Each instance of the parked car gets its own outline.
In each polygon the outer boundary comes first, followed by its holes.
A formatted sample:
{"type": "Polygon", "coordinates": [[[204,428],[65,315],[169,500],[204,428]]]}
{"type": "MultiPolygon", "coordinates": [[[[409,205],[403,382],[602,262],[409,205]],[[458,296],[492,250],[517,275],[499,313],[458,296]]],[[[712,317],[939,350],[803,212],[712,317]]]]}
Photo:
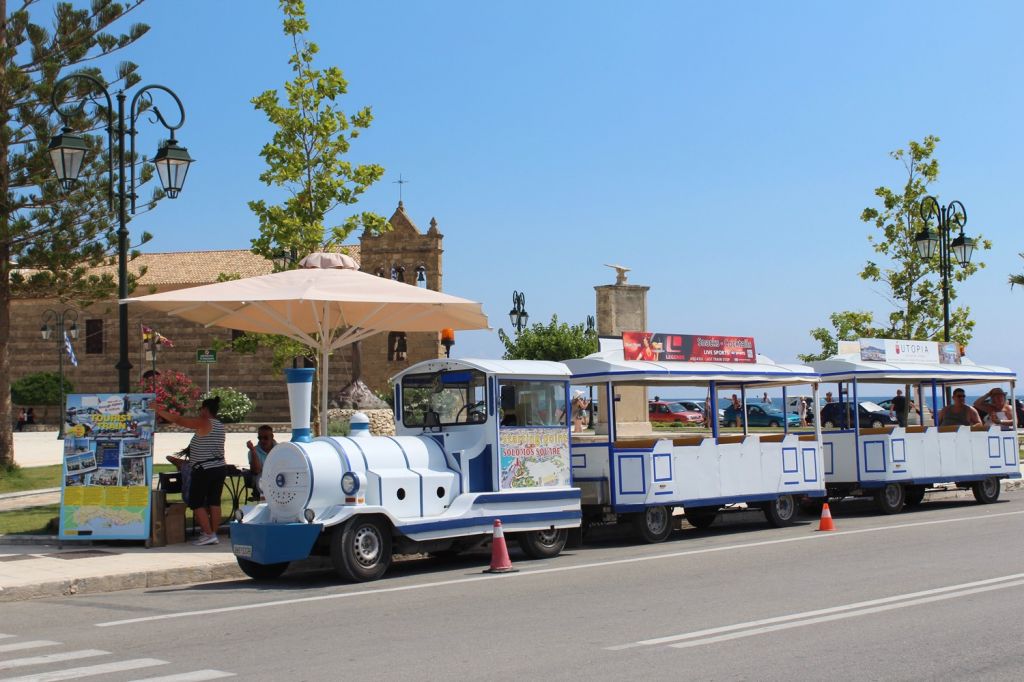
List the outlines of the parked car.
{"type": "MultiPolygon", "coordinates": [[[[679,399],[681,400],[669,401],[672,402],[679,402],[685,409],[699,412],[704,418],[704,422],[707,423],[705,403],[703,400],[679,399]]],[[[720,408],[718,410],[718,418],[720,424],[724,424],[724,417],[725,413],[724,409],[720,408]]]]}
{"type": "MultiPolygon", "coordinates": [[[[839,428],[852,428],[853,424],[852,403],[828,403],[822,409],[820,415],[822,429],[839,428]]],[[[859,405],[859,421],[862,428],[876,428],[888,425],[897,424],[897,420],[890,416],[890,412],[872,401],[862,401],[859,405]]]]}
{"type": "Polygon", "coordinates": [[[655,401],[649,401],[649,420],[653,422],[677,422],[697,424],[702,423],[704,419],[701,412],[686,409],[682,404],[677,402],[655,401]]]}
{"type": "MultiPolygon", "coordinates": [[[[748,426],[781,427],[785,421],[791,427],[798,427],[800,423],[799,417],[795,414],[786,414],[776,408],[761,404],[746,404],[748,426]]],[[[725,411],[725,421],[727,425],[735,424],[737,420],[736,409],[730,404],[725,411]]]]}

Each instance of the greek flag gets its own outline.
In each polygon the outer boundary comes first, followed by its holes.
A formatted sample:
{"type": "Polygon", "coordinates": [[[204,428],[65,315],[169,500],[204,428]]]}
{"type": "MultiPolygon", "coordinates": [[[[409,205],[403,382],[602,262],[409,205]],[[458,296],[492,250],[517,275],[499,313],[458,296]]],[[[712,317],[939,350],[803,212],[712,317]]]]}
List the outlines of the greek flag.
{"type": "Polygon", "coordinates": [[[64,333],[64,342],[65,348],[67,352],[69,360],[73,366],[78,367],[78,361],[69,337],[66,330],[64,333]]]}

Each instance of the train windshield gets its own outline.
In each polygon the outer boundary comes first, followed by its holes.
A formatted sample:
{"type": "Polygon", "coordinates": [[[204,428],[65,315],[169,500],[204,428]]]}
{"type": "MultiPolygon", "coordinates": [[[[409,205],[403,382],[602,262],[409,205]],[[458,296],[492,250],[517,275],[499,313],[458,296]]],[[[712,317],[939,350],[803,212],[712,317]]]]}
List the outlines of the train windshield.
{"type": "Polygon", "coordinates": [[[407,427],[428,427],[464,424],[478,424],[487,421],[486,378],[484,373],[476,370],[460,370],[419,374],[413,374],[403,377],[401,387],[402,422],[407,427]]]}
{"type": "Polygon", "coordinates": [[[565,383],[557,381],[516,381],[502,380],[500,390],[500,425],[505,426],[566,426],[565,383]]]}

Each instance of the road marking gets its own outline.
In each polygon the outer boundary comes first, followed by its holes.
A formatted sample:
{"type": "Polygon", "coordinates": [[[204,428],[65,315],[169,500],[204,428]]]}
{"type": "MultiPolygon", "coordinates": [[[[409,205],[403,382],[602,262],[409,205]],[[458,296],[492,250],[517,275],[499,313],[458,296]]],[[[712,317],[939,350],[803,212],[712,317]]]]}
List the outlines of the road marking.
{"type": "MultiPolygon", "coordinates": [[[[820,540],[825,541],[843,536],[962,522],[976,521],[1024,514],[1024,510],[1016,511],[890,525],[861,529],[823,533],[816,532],[794,537],[680,551],[669,553],[531,570],[503,574],[500,579],[513,579],[540,575],[621,565],[731,551],[781,544],[820,540]]],[[[480,576],[384,588],[366,587],[357,591],[244,604],[233,606],[172,613],[97,623],[96,627],[111,627],[179,618],[226,613],[279,606],[370,596],[391,593],[451,586],[498,579],[490,574],[480,576]]]]}
{"type": "Polygon", "coordinates": [[[232,676],[236,674],[217,670],[207,669],[193,672],[158,677],[139,679],[131,682],[201,682],[207,680],[219,679],[232,676]]]}
{"type": "Polygon", "coordinates": [[[85,650],[71,651],[32,657],[0,661],[0,670],[5,670],[13,668],[47,664],[51,663],[110,654],[107,651],[87,649],[85,650]]]}
{"type": "Polygon", "coordinates": [[[46,640],[34,640],[32,641],[28,641],[3,645],[0,645],[0,653],[51,646],[59,644],[58,642],[46,640]]]}
{"type": "Polygon", "coordinates": [[[12,678],[3,678],[0,682],[56,682],[90,676],[108,674],[118,672],[162,665],[166,665],[168,662],[160,659],[142,658],[97,665],[73,668],[12,678]]]}
{"type": "Polygon", "coordinates": [[[801,621],[778,624],[735,633],[727,634],[695,641],[685,642],[668,645],[673,648],[686,648],[768,633],[776,631],[865,615],[963,597],[985,592],[1020,586],[1024,586],[1024,580],[1010,582],[970,589],[891,604],[883,605],[844,613],[840,613],[806,619],[801,621]]]}
{"type": "MultiPolygon", "coordinates": [[[[751,630],[755,628],[833,614],[843,614],[838,617],[847,617],[875,611],[867,610],[856,613],[844,613],[903,602],[887,608],[895,608],[918,603],[926,603],[922,599],[948,598],[965,596],[961,591],[973,588],[998,589],[1024,584],[1024,572],[1005,576],[864,601],[826,608],[690,632],[686,633],[642,640],[626,644],[606,647],[607,650],[617,651],[641,647],[671,644],[685,640],[710,638],[702,642],[721,641],[730,637],[716,638],[712,636],[749,629],[750,634],[772,631],[769,629],[751,630]],[[955,592],[959,594],[948,595],[955,592]]],[[[804,621],[786,626],[793,627],[809,624],[813,621],[804,621]]]]}

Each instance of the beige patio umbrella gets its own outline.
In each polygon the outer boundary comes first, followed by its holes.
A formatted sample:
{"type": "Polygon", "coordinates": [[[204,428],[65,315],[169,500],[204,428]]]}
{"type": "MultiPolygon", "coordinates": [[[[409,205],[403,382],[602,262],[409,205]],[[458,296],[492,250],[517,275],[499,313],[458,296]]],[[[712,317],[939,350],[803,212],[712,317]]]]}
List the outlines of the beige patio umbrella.
{"type": "Polygon", "coordinates": [[[327,434],[327,385],[329,354],[334,350],[384,331],[427,332],[450,328],[456,330],[488,329],[488,322],[480,303],[361,272],[352,257],[337,253],[314,253],[303,259],[298,269],[127,299],[123,302],[163,312],[210,327],[217,326],[251,332],[283,335],[318,350],[321,358],[321,434],[327,434]]]}

